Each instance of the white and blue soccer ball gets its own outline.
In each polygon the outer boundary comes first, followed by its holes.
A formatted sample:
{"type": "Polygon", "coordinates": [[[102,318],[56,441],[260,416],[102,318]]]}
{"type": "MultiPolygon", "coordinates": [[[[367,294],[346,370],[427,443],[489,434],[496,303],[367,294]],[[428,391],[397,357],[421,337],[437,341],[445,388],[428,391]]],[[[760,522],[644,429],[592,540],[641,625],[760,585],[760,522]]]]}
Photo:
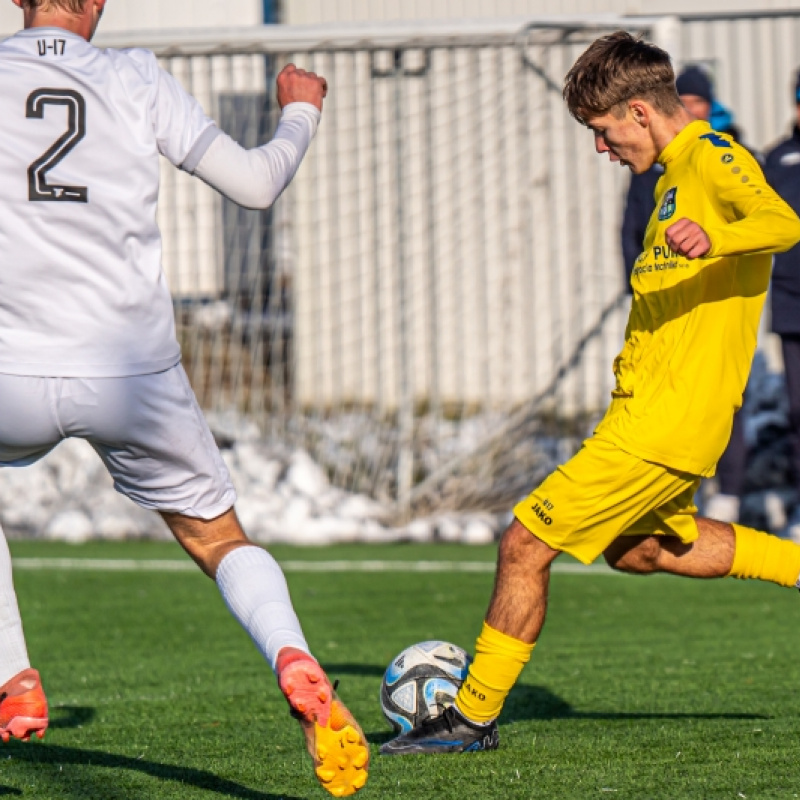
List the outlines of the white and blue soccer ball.
{"type": "Polygon", "coordinates": [[[407,648],[394,658],[385,671],[381,687],[380,698],[382,711],[390,725],[399,733],[408,732],[426,719],[436,717],[454,702],[458,690],[466,676],[471,659],[467,652],[455,645],[444,641],[434,640],[417,643],[407,648]]]}

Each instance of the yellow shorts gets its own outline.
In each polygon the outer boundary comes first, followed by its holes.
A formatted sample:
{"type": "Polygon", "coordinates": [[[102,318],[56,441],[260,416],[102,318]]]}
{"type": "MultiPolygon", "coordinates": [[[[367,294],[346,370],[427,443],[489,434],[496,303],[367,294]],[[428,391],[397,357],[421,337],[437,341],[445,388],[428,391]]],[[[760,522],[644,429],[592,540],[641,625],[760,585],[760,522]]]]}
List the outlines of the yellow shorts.
{"type": "Polygon", "coordinates": [[[674,535],[686,544],[693,541],[699,536],[694,517],[697,512],[693,499],[700,483],[698,476],[673,470],[665,466],[644,461],[597,437],[591,437],[573,458],[553,472],[541,485],[515,507],[514,514],[524,526],[553,549],[566,552],[586,564],[591,563],[619,536],[648,535],[674,535]]]}

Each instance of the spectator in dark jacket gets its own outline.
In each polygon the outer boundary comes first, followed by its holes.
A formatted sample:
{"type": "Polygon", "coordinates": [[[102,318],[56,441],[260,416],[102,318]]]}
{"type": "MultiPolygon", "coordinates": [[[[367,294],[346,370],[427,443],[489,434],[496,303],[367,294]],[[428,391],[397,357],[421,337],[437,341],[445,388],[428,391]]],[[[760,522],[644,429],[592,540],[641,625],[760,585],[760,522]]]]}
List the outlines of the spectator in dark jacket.
{"type": "MultiPolygon", "coordinates": [[[[772,330],[781,337],[790,410],[790,426],[793,451],[793,461],[796,484],[800,490],[800,244],[790,250],[775,257],[772,282],[772,330]]],[[[767,154],[765,172],[768,179],[777,192],[796,211],[800,210],[800,71],[795,86],[795,109],[796,119],[791,136],[781,141],[767,154]]],[[[788,533],[793,539],[800,540],[800,508],[795,510],[789,522],[788,533]]]]}
{"type": "MultiPolygon", "coordinates": [[[[656,184],[663,173],[663,168],[657,162],[651,169],[641,175],[632,175],[624,210],[622,226],[622,247],[625,270],[625,285],[630,293],[630,276],[636,259],[641,252],[646,228],[655,207],[654,193],[656,184]]],[[[734,418],[730,442],[717,467],[719,492],[712,497],[704,510],[705,515],[726,522],[738,522],[740,498],[744,485],[746,450],[742,417],[738,413],[734,418]]],[[[733,114],[714,98],[711,81],[707,73],[699,66],[687,66],[676,78],[676,88],[683,104],[695,118],[709,121],[716,130],[729,134],[737,141],[741,138],[739,129],[733,124],[733,114]]]]}

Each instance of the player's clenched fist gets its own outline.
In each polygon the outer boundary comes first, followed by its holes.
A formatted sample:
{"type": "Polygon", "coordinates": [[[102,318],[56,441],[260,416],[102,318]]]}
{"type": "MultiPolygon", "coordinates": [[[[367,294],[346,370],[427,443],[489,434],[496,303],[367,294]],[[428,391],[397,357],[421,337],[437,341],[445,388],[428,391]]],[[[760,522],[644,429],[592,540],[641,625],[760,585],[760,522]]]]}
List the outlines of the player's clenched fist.
{"type": "Polygon", "coordinates": [[[297,68],[294,64],[287,64],[277,77],[277,99],[281,108],[292,102],[306,102],[314,105],[321,110],[323,98],[327,95],[328,86],[326,79],[312,72],[297,68]]]}
{"type": "Polygon", "coordinates": [[[711,248],[711,242],[707,234],[700,225],[686,218],[682,218],[666,229],[666,242],[673,251],[689,259],[699,258],[707,254],[711,248]]]}

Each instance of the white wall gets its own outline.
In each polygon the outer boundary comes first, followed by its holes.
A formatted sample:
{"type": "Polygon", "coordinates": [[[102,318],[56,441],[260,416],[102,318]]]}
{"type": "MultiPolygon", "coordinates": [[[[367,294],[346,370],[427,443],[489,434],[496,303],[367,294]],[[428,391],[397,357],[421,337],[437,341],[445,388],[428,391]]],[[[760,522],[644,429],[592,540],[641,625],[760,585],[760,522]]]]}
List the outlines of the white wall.
{"type": "MultiPolygon", "coordinates": [[[[168,0],[108,0],[100,31],[107,33],[137,30],[169,30],[193,28],[226,28],[262,24],[262,0],[168,0]]],[[[0,0],[0,36],[12,33],[21,27],[22,14],[10,0],[0,0]]]]}
{"type": "MultiPolygon", "coordinates": [[[[482,18],[545,14],[549,15],[597,13],[642,14],[653,15],[716,11],[758,11],[800,8],[800,0],[639,0],[284,0],[281,21],[288,24],[308,24],[373,20],[482,18]]],[[[262,0],[109,0],[101,29],[107,33],[136,30],[171,30],[193,28],[227,28],[260,24],[262,20],[262,0]]],[[[12,33],[21,27],[21,13],[10,0],[0,0],[0,36],[12,33]]]]}
{"type": "Polygon", "coordinates": [[[10,0],[0,0],[0,35],[5,35],[14,31],[21,27],[22,13],[10,0]]]}
{"type": "Polygon", "coordinates": [[[592,13],[605,13],[657,15],[706,12],[757,11],[800,8],[800,0],[691,0],[285,0],[282,22],[289,24],[311,24],[323,22],[378,20],[479,18],[545,14],[550,15],[568,15],[592,13]]]}

